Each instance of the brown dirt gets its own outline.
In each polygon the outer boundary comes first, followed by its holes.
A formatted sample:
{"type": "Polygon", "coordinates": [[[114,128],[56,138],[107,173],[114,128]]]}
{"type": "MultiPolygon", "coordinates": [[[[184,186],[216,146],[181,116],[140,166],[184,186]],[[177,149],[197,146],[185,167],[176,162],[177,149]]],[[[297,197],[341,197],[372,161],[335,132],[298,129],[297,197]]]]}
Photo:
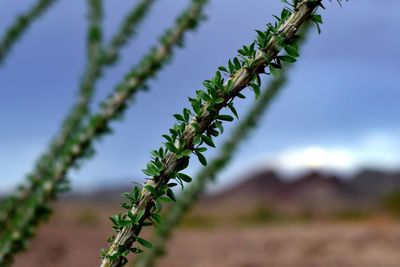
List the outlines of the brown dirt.
{"type": "MultiPolygon", "coordinates": [[[[379,221],[364,223],[326,223],[270,225],[246,226],[219,226],[208,228],[178,228],[170,244],[168,256],[160,262],[162,267],[224,267],[228,266],[237,267],[355,267],[400,267],[400,224],[379,221]]],[[[30,244],[30,250],[18,256],[15,263],[15,267],[79,267],[98,266],[99,249],[107,244],[104,241],[111,232],[110,222],[104,220],[108,214],[112,214],[111,210],[102,208],[102,213],[96,209],[79,205],[70,205],[59,209],[48,225],[42,227],[37,236],[30,244]]]]}

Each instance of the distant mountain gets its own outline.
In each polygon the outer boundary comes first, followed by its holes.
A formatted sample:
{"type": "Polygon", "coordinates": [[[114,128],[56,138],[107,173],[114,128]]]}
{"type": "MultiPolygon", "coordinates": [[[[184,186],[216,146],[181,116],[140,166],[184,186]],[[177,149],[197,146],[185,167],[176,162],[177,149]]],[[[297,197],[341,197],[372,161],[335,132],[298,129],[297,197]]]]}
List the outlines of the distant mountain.
{"type": "MultiPolygon", "coordinates": [[[[218,193],[202,195],[198,207],[202,210],[218,212],[225,211],[245,212],[256,207],[266,207],[276,209],[283,212],[307,212],[320,214],[343,210],[377,207],[384,196],[396,190],[400,190],[400,172],[388,172],[372,170],[364,170],[349,178],[341,177],[313,171],[298,176],[293,179],[288,179],[272,170],[265,170],[250,174],[238,183],[218,193]]],[[[131,190],[130,185],[102,189],[88,194],[69,193],[65,198],[71,200],[94,202],[102,204],[117,204],[123,201],[121,193],[131,190]]]]}
{"type": "Polygon", "coordinates": [[[256,199],[267,200],[272,198],[280,191],[284,188],[285,184],[282,178],[278,176],[278,174],[271,170],[267,170],[269,171],[259,172],[254,174],[244,179],[240,183],[233,186],[219,193],[207,196],[207,198],[213,201],[217,201],[225,199],[229,199],[233,198],[231,201],[236,198],[243,199],[250,199],[254,198],[256,199]]]}
{"type": "Polygon", "coordinates": [[[214,195],[208,196],[203,200],[206,203],[212,202],[214,206],[222,206],[228,209],[229,206],[234,206],[236,210],[246,209],[250,206],[264,206],[290,212],[302,211],[322,213],[328,213],[333,211],[376,206],[384,196],[396,190],[400,190],[400,172],[391,173],[378,171],[368,170],[362,171],[349,179],[343,177],[328,175],[318,172],[313,171],[299,176],[292,180],[282,179],[278,174],[271,170],[265,170],[251,175],[243,180],[239,183],[225,190],[214,195]]]}
{"type": "Polygon", "coordinates": [[[372,199],[376,200],[389,193],[400,189],[400,172],[384,172],[373,170],[364,170],[355,175],[353,179],[350,180],[347,186],[348,192],[355,197],[361,199],[365,200],[372,199]]]}

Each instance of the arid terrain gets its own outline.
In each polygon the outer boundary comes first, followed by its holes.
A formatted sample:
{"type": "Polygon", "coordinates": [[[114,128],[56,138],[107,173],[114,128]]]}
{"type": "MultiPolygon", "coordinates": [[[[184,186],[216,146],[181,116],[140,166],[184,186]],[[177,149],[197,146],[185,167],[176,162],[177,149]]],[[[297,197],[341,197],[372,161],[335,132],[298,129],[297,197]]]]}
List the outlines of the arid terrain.
{"type": "MultiPolygon", "coordinates": [[[[382,174],[375,172],[364,172],[350,181],[314,173],[307,174],[292,182],[285,182],[271,172],[262,172],[252,176],[218,194],[202,197],[200,202],[177,228],[168,247],[168,255],[160,261],[160,267],[265,267],[400,267],[400,245],[399,194],[390,192],[398,192],[400,181],[400,174],[382,174]]],[[[38,235],[30,244],[29,251],[17,257],[15,267],[78,267],[99,266],[99,250],[107,245],[105,240],[112,234],[111,223],[107,217],[120,211],[119,205],[121,188],[97,192],[89,196],[71,195],[55,205],[55,213],[48,224],[40,228],[38,235]]],[[[145,236],[149,236],[151,232],[144,232],[145,236]]]]}
{"type": "MultiPolygon", "coordinates": [[[[339,222],[287,223],[282,224],[276,223],[248,225],[244,226],[232,225],[224,225],[209,227],[190,227],[185,225],[177,229],[169,245],[169,254],[160,262],[160,266],[165,267],[173,266],[178,267],[223,267],[227,266],[238,267],[320,267],[398,267],[400,263],[400,224],[381,219],[365,222],[339,222]]],[[[98,253],[100,248],[105,246],[104,240],[110,232],[110,223],[88,208],[77,207],[72,205],[68,207],[59,205],[59,211],[54,217],[49,224],[41,229],[36,239],[31,243],[29,251],[18,257],[15,266],[20,267],[77,267],[98,266],[98,253]]]]}

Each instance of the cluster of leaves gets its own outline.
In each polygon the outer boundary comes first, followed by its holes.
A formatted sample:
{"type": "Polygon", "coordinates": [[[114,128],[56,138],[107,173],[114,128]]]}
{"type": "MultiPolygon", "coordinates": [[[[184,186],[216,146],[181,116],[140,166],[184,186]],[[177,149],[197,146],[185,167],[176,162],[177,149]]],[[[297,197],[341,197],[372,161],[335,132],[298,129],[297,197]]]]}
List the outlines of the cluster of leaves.
{"type": "MultiPolygon", "coordinates": [[[[101,55],[101,40],[102,2],[99,0],[90,0],[89,5],[89,27],[87,35],[87,44],[88,66],[81,83],[79,93],[79,99],[69,114],[64,121],[59,135],[51,144],[48,150],[39,160],[36,165],[35,171],[28,176],[28,185],[21,185],[18,189],[16,194],[7,198],[4,202],[0,214],[0,224],[8,225],[12,217],[21,207],[22,202],[29,197],[32,192],[41,186],[50,177],[47,177],[47,171],[54,162],[58,154],[61,150],[68,136],[72,135],[79,125],[82,120],[88,112],[88,106],[94,91],[94,84],[96,79],[90,70],[95,66],[99,66],[98,62],[101,55]],[[93,32],[99,33],[94,36],[93,32]]],[[[11,231],[7,227],[3,227],[0,231],[11,231]]],[[[63,188],[66,189],[66,183],[63,183],[63,188]]]]}
{"type": "MultiPolygon", "coordinates": [[[[233,120],[237,113],[233,105],[233,99],[237,97],[244,98],[240,91],[247,87],[251,88],[258,98],[260,94],[260,75],[268,65],[271,74],[278,76],[283,62],[293,63],[298,55],[295,33],[306,19],[310,19],[319,25],[321,18],[311,13],[321,4],[321,0],[293,1],[281,14],[276,23],[268,25],[266,30],[258,32],[257,40],[240,50],[238,56],[228,63],[227,67],[220,67],[213,78],[204,82],[205,90],[199,90],[194,98],[189,99],[192,107],[184,109],[182,114],[174,114],[177,122],[165,137],[166,141],[165,146],[152,152],[152,159],[143,172],[151,177],[143,188],[136,187],[130,192],[124,194],[128,201],[122,205],[128,212],[111,217],[118,235],[109,240],[111,244],[110,248],[104,251],[102,266],[123,266],[126,262],[126,255],[130,252],[142,252],[141,247],[131,247],[135,241],[145,247],[151,247],[151,243],[139,237],[142,226],[157,225],[161,222],[160,211],[162,202],[176,201],[171,188],[191,181],[191,178],[182,172],[187,167],[191,154],[196,155],[202,165],[208,165],[204,153],[208,147],[215,147],[213,139],[223,133],[223,122],[233,120]],[[219,114],[223,108],[228,108],[233,115],[219,114]],[[288,55],[278,55],[283,48],[288,55]],[[223,77],[224,71],[230,77],[226,81],[223,77]],[[290,22],[296,15],[297,19],[290,22]]],[[[207,0],[192,0],[192,4],[178,19],[175,27],[167,31],[160,41],[160,45],[152,50],[133,70],[129,72],[108,99],[104,101],[98,114],[88,117],[88,104],[92,97],[95,80],[99,78],[103,67],[116,61],[119,49],[133,32],[134,24],[140,21],[153,1],[143,0],[138,6],[136,12],[127,17],[117,35],[104,50],[101,45],[102,34],[100,25],[102,13],[100,0],[89,0],[93,12],[90,16],[90,29],[88,33],[88,66],[81,84],[81,98],[65,122],[63,130],[50,147],[49,151],[39,161],[34,173],[30,177],[30,183],[19,191],[19,195],[10,197],[5,203],[11,207],[17,207],[15,216],[7,217],[9,224],[5,229],[5,233],[0,240],[0,265],[6,265],[15,253],[24,247],[28,238],[34,233],[39,222],[49,215],[48,203],[67,188],[66,174],[71,167],[77,167],[82,159],[91,156],[94,152],[92,145],[94,141],[110,131],[109,122],[120,117],[127,107],[127,103],[137,91],[146,88],[146,81],[157,73],[170,59],[173,47],[182,43],[183,36],[186,31],[195,28],[202,17],[202,11],[207,0]]],[[[36,17],[53,1],[39,1],[27,23],[23,21],[20,33],[36,17]]],[[[0,61],[3,51],[9,51],[10,44],[5,49],[0,46],[0,61]]],[[[21,35],[17,32],[11,40],[15,40],[21,35]]]]}
{"type": "MultiPolygon", "coordinates": [[[[146,175],[150,176],[143,188],[135,187],[123,206],[127,211],[112,217],[117,234],[109,239],[110,247],[101,253],[103,260],[101,266],[122,266],[127,262],[126,255],[132,251],[142,251],[138,246],[131,247],[138,241],[142,226],[152,224],[157,225],[158,220],[153,220],[154,216],[158,218],[162,201],[175,201],[171,188],[184,182],[188,182],[192,179],[182,172],[188,165],[191,155],[196,155],[201,164],[208,165],[204,153],[210,147],[215,147],[213,139],[223,133],[223,121],[233,121],[237,113],[233,105],[233,101],[236,97],[244,98],[240,91],[249,86],[258,98],[260,94],[260,75],[268,65],[271,73],[277,76],[277,70],[282,69],[282,62],[293,63],[299,55],[297,43],[298,39],[296,32],[311,17],[322,1],[292,1],[292,8],[285,8],[274,24],[268,24],[264,31],[259,31],[255,42],[239,50],[239,55],[228,62],[228,66],[221,66],[212,79],[204,81],[205,90],[197,90],[195,98],[189,98],[192,107],[184,109],[181,114],[173,114],[177,121],[167,134],[162,136],[166,139],[163,147],[153,151],[151,160],[143,171],[146,175]],[[219,113],[223,108],[228,108],[233,115],[219,113]],[[220,71],[227,73],[229,77],[226,81],[220,71]],[[287,54],[281,55],[280,50],[285,50],[287,54]]],[[[150,246],[149,242],[145,243],[150,246]]]]}
{"type": "MultiPolygon", "coordinates": [[[[95,139],[99,138],[110,131],[108,124],[113,119],[119,118],[127,107],[127,103],[136,92],[145,87],[145,82],[154,75],[167,63],[171,56],[173,47],[182,43],[182,38],[187,31],[195,28],[202,17],[202,10],[207,1],[199,0],[193,0],[192,4],[187,8],[177,20],[176,25],[162,36],[159,46],[152,49],[144,58],[138,66],[134,68],[116,88],[113,94],[102,105],[102,110],[97,114],[89,117],[86,125],[76,128],[73,134],[60,142],[56,139],[55,144],[62,143],[62,150],[57,152],[57,158],[56,162],[52,156],[45,155],[42,162],[43,172],[34,176],[27,190],[21,190],[21,196],[26,196],[25,205],[21,205],[21,201],[17,201],[19,197],[11,197],[10,202],[22,206],[19,213],[12,217],[7,218],[11,229],[0,239],[0,262],[6,262],[6,259],[25,247],[26,240],[31,236],[39,222],[44,219],[48,213],[41,213],[40,210],[49,210],[47,205],[57,194],[65,189],[66,181],[65,175],[71,167],[77,167],[80,160],[93,154],[92,145],[95,139]]],[[[131,17],[122,24],[131,23],[138,20],[131,17]]],[[[119,31],[119,33],[126,34],[133,31],[119,31]]],[[[142,17],[144,12],[135,12],[142,17]]],[[[115,48],[124,43],[119,42],[115,48]]]]}
{"type": "Polygon", "coordinates": [[[56,0],[38,0],[29,10],[22,14],[18,16],[13,24],[7,29],[5,34],[0,42],[0,65],[4,61],[5,57],[12,47],[18,40],[28,28],[34,20],[38,19],[56,0]]]}
{"type": "MultiPolygon", "coordinates": [[[[2,235],[0,242],[0,263],[8,263],[12,260],[8,253],[14,253],[25,248],[26,243],[19,239],[26,239],[32,236],[35,230],[35,226],[39,221],[47,218],[50,214],[51,210],[46,203],[40,204],[35,208],[33,207],[36,191],[48,183],[50,174],[51,166],[56,160],[58,153],[60,153],[66,138],[73,133],[87,113],[87,107],[94,91],[87,83],[83,82],[80,87],[80,97],[78,102],[74,108],[64,121],[61,133],[52,143],[49,150],[40,159],[33,173],[28,176],[29,184],[20,186],[15,196],[10,196],[5,202],[5,206],[2,206],[0,222],[4,223],[4,227],[0,230],[2,235]],[[27,207],[34,208],[36,214],[33,222],[24,229],[22,234],[14,229],[20,220],[20,216],[25,213],[27,207]],[[10,240],[18,240],[14,245],[10,245],[10,240]]],[[[100,0],[89,0],[89,23],[87,47],[88,61],[88,70],[98,62],[101,55],[101,36],[102,4],[100,0]],[[95,31],[99,34],[93,35],[95,31]]],[[[60,192],[64,191],[69,187],[65,179],[58,188],[60,192]]],[[[87,74],[90,72],[85,72],[84,81],[90,80],[94,83],[95,79],[87,74]]]]}
{"type": "Polygon", "coordinates": [[[256,125],[256,123],[283,85],[287,77],[282,76],[275,79],[255,103],[251,110],[247,113],[245,117],[241,118],[238,125],[234,129],[232,134],[228,140],[221,146],[219,154],[194,178],[194,180],[187,189],[185,189],[174,205],[169,209],[162,223],[157,229],[154,237],[151,242],[153,246],[150,250],[140,256],[137,260],[135,266],[140,267],[147,267],[154,266],[154,262],[156,258],[163,255],[165,251],[165,244],[174,227],[177,225],[183,216],[196,202],[199,196],[203,191],[207,183],[213,180],[216,176],[224,167],[228,165],[237,148],[245,139],[248,134],[256,125]]]}
{"type": "MultiPolygon", "coordinates": [[[[257,127],[257,123],[261,118],[272,102],[283,88],[287,80],[287,73],[273,79],[263,91],[259,100],[256,100],[249,111],[239,121],[233,130],[229,138],[222,145],[217,156],[204,168],[198,173],[188,188],[184,190],[182,194],[173,206],[168,210],[162,223],[156,230],[154,236],[151,241],[152,248],[139,256],[136,260],[134,265],[137,267],[150,267],[154,266],[155,260],[165,254],[166,247],[166,243],[174,228],[180,221],[187,212],[196,202],[208,183],[214,180],[216,177],[230,162],[240,144],[244,141],[253,129],[257,127]]],[[[243,50],[247,48],[239,49],[239,54],[243,54],[243,50]]],[[[302,34],[300,39],[304,40],[304,34],[302,34]]],[[[308,31],[306,26],[304,32],[308,31]]]]}

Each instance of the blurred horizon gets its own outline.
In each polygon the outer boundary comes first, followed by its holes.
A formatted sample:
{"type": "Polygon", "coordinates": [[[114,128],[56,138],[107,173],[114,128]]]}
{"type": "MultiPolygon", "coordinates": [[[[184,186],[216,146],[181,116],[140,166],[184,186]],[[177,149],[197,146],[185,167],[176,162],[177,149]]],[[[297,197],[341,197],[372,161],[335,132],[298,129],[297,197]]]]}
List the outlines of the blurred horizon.
{"type": "MultiPolygon", "coordinates": [[[[321,170],[350,175],[362,169],[400,170],[400,105],[400,78],[398,71],[400,36],[395,34],[400,21],[400,1],[353,0],[345,3],[342,9],[335,3],[327,3],[327,9],[321,11],[324,22],[320,36],[313,28],[302,49],[298,62],[289,72],[289,82],[260,122],[258,127],[242,145],[227,169],[218,176],[217,188],[224,188],[246,174],[260,169],[273,168],[290,176],[309,170],[321,170]]],[[[236,50],[255,39],[255,30],[264,27],[266,23],[273,21],[271,14],[279,12],[283,5],[280,1],[246,1],[245,7],[242,1],[211,1],[206,10],[208,19],[186,36],[184,49],[176,49],[171,63],[150,82],[150,91],[138,94],[122,121],[112,123],[113,134],[96,143],[96,154],[93,159],[84,161],[80,170],[71,172],[72,189],[78,191],[101,188],[110,185],[128,184],[144,177],[141,170],[150,158],[149,152],[162,144],[162,136],[174,122],[172,115],[188,105],[187,97],[193,95],[196,89],[230,58],[236,55],[236,50]]],[[[3,168],[0,184],[0,193],[8,192],[24,180],[36,160],[46,148],[75,99],[79,80],[85,65],[86,11],[85,2],[60,0],[37,21],[30,28],[12,50],[0,68],[0,122],[5,125],[0,133],[0,164],[3,168]]],[[[169,1],[161,0],[156,2],[148,18],[138,30],[138,34],[123,51],[121,61],[112,68],[106,70],[97,87],[96,103],[105,98],[123,76],[157,40],[158,36],[167,28],[173,25],[174,19],[189,2],[183,0],[169,1]]],[[[105,2],[105,36],[107,41],[129,8],[134,5],[135,1],[113,2],[109,0],[105,2]]],[[[31,4],[31,0],[18,5],[9,0],[0,2],[0,36],[17,15],[31,4]]],[[[238,103],[239,117],[243,117],[255,98],[247,91],[247,99],[238,103]]],[[[209,152],[207,158],[211,160],[236,123],[231,123],[223,136],[216,141],[217,148],[209,152]]],[[[194,159],[187,173],[194,174],[201,168],[194,159]]],[[[266,77],[263,84],[267,84],[270,78],[266,77]]],[[[97,104],[93,104],[93,111],[97,110],[97,104]]]]}

